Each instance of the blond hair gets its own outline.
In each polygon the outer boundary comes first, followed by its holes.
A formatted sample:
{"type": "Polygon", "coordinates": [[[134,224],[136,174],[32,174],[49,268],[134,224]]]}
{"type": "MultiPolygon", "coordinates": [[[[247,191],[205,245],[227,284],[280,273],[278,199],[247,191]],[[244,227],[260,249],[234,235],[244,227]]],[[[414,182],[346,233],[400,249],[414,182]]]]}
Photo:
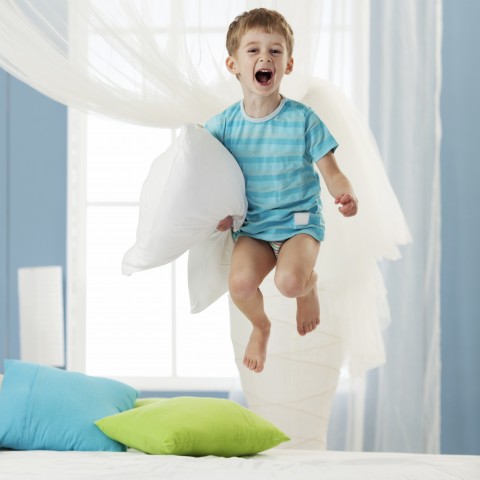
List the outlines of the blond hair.
{"type": "Polygon", "coordinates": [[[276,11],[263,8],[258,8],[246,12],[236,17],[229,27],[227,32],[226,45],[229,55],[234,56],[240,45],[241,39],[246,32],[253,29],[258,29],[270,33],[278,33],[284,36],[286,43],[288,57],[292,56],[294,40],[293,35],[293,30],[286,20],[283,15],[276,11]]]}

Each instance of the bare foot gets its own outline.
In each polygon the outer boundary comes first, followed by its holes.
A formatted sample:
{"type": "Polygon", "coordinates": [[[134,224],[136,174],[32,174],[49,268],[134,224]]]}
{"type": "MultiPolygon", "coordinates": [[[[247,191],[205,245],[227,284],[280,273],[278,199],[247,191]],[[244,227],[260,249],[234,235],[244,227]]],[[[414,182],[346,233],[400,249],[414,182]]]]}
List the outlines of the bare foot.
{"type": "Polygon", "coordinates": [[[312,331],[320,324],[320,308],[316,285],[314,286],[307,295],[297,298],[297,330],[299,334],[303,336],[312,331]]]}
{"type": "Polygon", "coordinates": [[[254,326],[246,349],[243,361],[244,365],[251,370],[258,373],[263,370],[266,358],[267,345],[270,332],[270,322],[266,321],[265,326],[260,327],[254,326]]]}

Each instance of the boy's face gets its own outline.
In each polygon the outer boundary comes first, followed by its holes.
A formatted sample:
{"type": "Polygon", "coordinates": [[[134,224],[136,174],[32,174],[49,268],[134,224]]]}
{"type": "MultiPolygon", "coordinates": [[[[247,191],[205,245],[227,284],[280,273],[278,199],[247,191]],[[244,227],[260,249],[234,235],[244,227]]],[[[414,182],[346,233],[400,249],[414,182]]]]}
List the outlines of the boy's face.
{"type": "Polygon", "coordinates": [[[242,38],[237,52],[227,58],[226,65],[229,71],[237,76],[241,83],[244,95],[267,96],[279,93],[280,85],[284,75],[291,73],[293,66],[293,58],[288,55],[285,38],[280,33],[267,33],[261,30],[251,30],[246,32],[242,38]]]}

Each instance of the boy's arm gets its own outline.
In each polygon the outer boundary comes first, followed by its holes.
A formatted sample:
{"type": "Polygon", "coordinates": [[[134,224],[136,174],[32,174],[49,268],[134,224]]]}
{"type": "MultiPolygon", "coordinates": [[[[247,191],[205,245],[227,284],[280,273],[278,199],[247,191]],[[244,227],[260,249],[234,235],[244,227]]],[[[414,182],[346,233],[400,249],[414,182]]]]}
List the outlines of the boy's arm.
{"type": "Polygon", "coordinates": [[[348,178],[343,173],[338,166],[333,152],[330,152],[316,162],[321,174],[330,193],[335,200],[335,203],[340,205],[339,210],[345,217],[348,217],[356,215],[358,208],[358,201],[356,197],[352,186],[348,178]]]}

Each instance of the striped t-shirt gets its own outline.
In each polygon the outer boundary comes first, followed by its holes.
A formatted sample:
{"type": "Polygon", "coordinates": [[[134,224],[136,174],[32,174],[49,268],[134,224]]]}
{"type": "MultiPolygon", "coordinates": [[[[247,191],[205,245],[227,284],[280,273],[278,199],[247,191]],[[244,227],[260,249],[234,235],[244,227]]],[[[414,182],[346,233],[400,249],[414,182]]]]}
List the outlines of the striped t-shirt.
{"type": "Polygon", "coordinates": [[[268,241],[278,241],[285,240],[299,233],[306,233],[321,241],[324,237],[324,222],[321,209],[319,176],[314,164],[329,152],[335,150],[337,143],[324,124],[311,108],[301,103],[283,98],[276,110],[264,118],[251,118],[245,113],[242,102],[238,102],[208,121],[205,126],[235,157],[245,177],[246,195],[248,203],[248,209],[245,222],[235,236],[243,235],[268,241]]]}

